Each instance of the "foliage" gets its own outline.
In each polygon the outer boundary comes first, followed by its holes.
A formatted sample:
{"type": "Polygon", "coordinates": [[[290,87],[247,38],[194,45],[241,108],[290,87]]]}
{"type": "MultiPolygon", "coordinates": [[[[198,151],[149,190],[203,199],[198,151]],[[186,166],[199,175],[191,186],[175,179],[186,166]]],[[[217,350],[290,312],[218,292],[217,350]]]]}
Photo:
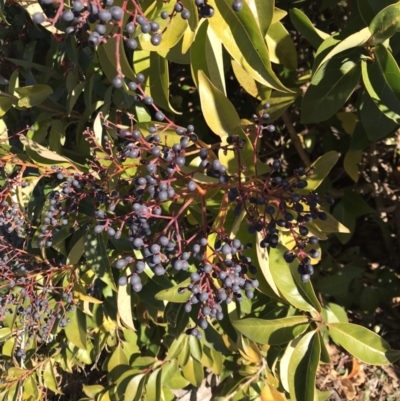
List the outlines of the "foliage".
{"type": "MultiPolygon", "coordinates": [[[[106,373],[106,380],[83,383],[84,400],[174,400],[176,390],[191,386],[199,387],[208,373],[219,376],[213,399],[310,400],[320,399],[314,382],[319,364],[330,362],[325,343],[331,340],[365,363],[383,365],[400,359],[400,353],[372,331],[349,322],[342,306],[352,304],[348,290],[365,271],[350,258],[344,269],[328,276],[333,260],[327,249],[331,241],[350,242],[358,217],[377,213],[360,195],[348,189],[336,203],[332,196],[331,170],[340,162],[352,183],[359,181],[359,164],[364,148],[394,134],[400,119],[398,22],[399,2],[358,1],[347,27],[332,35],[316,27],[302,10],[270,0],[183,0],[178,2],[121,0],[59,1],[44,0],[38,2],[1,2],[0,33],[4,46],[0,75],[0,304],[2,367],[0,400],[35,400],[60,394],[73,371],[98,369],[106,373]],[[281,116],[290,131],[289,106],[300,106],[302,125],[337,126],[346,139],[334,143],[332,131],[322,139],[314,132],[303,146],[296,133],[286,140],[285,151],[297,149],[304,165],[275,151],[275,159],[262,158],[261,147],[274,139],[281,116]],[[287,31],[290,22],[315,51],[310,75],[296,74],[302,50],[287,31]],[[182,67],[194,84],[178,84],[182,67]],[[233,86],[240,89],[245,106],[231,94],[233,86]],[[301,100],[305,82],[308,87],[301,100]]],[[[370,311],[386,300],[384,290],[358,288],[359,308],[370,311]]]]}

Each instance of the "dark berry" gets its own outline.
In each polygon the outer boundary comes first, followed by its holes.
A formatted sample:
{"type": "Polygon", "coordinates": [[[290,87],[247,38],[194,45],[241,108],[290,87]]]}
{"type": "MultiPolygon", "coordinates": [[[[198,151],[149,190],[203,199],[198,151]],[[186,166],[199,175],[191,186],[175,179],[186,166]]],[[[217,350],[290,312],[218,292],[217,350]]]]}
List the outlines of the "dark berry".
{"type": "Polygon", "coordinates": [[[131,34],[135,32],[136,27],[134,23],[131,22],[129,23],[125,26],[125,31],[129,34],[131,34]]]}
{"type": "Polygon", "coordinates": [[[200,16],[204,18],[211,18],[214,14],[215,13],[214,8],[206,4],[207,5],[202,6],[199,8],[200,16]]]}
{"type": "Polygon", "coordinates": [[[111,14],[113,19],[117,21],[121,20],[123,17],[124,13],[121,7],[117,6],[112,6],[114,7],[111,7],[109,11],[110,11],[111,14]]]}
{"type": "Polygon", "coordinates": [[[35,12],[32,16],[32,19],[34,23],[39,24],[43,23],[45,20],[45,15],[43,13],[39,12],[35,12]]]}
{"type": "Polygon", "coordinates": [[[183,11],[182,9],[181,15],[182,19],[187,20],[190,18],[190,14],[189,10],[185,9],[183,11]]]}
{"type": "Polygon", "coordinates": [[[123,85],[123,79],[120,77],[119,76],[115,77],[112,81],[112,86],[115,88],[121,88],[123,85]]]}
{"type": "Polygon", "coordinates": [[[240,0],[236,0],[232,3],[232,7],[234,11],[238,11],[242,10],[243,6],[243,2],[240,0]]]}
{"type": "Polygon", "coordinates": [[[161,43],[162,39],[162,38],[160,34],[155,34],[151,36],[150,42],[151,42],[153,46],[157,46],[161,43]]]}
{"type": "Polygon", "coordinates": [[[130,38],[126,40],[126,44],[128,48],[128,49],[133,50],[137,49],[138,45],[137,41],[134,39],[130,38]]]}

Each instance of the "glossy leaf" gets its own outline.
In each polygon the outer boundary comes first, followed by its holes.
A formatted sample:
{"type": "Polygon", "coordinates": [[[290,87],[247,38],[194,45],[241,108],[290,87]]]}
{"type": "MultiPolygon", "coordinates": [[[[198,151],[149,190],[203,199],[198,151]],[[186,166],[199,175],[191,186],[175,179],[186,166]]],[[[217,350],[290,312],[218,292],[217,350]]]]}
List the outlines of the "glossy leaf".
{"type": "Polygon", "coordinates": [[[196,4],[195,4],[194,0],[182,0],[182,4],[190,13],[190,17],[188,21],[188,27],[187,27],[183,37],[182,48],[182,52],[183,54],[187,53],[191,46],[195,37],[199,22],[199,15],[196,4]]]}
{"type": "Polygon", "coordinates": [[[274,6],[275,0],[247,0],[247,3],[254,17],[263,37],[267,34],[273,20],[274,14],[274,6]]]}
{"type": "Polygon", "coordinates": [[[313,77],[302,102],[302,109],[301,120],[304,124],[315,122],[320,122],[326,120],[335,114],[349,98],[358,83],[360,76],[359,53],[349,57],[331,59],[323,65],[313,77]]]}
{"type": "Polygon", "coordinates": [[[289,11],[291,21],[295,27],[306,40],[316,49],[320,46],[320,45],[329,35],[325,33],[314,27],[314,26],[308,17],[300,10],[296,8],[291,8],[289,11]]]}
{"type": "Polygon", "coordinates": [[[359,177],[359,163],[361,162],[362,158],[362,152],[360,151],[348,151],[345,156],[344,158],[343,165],[344,169],[346,172],[354,182],[357,182],[359,177]]]}
{"type": "Polygon", "coordinates": [[[290,358],[288,378],[289,392],[293,401],[314,401],[316,373],[318,367],[321,349],[320,339],[316,332],[309,332],[303,336],[294,349],[291,358],[290,358]]]}
{"type": "Polygon", "coordinates": [[[387,39],[394,35],[400,28],[400,21],[398,17],[400,12],[400,3],[396,3],[386,7],[377,14],[372,20],[369,26],[369,29],[372,35],[369,41],[369,45],[374,46],[384,42],[387,39]]]}
{"type": "Polygon", "coordinates": [[[310,191],[316,190],[322,182],[328,175],[337,162],[340,156],[336,151],[330,151],[319,157],[316,161],[312,163],[312,167],[313,171],[312,174],[307,177],[307,182],[308,184],[306,188],[307,192],[310,191]]]}
{"type": "Polygon", "coordinates": [[[230,101],[216,88],[202,71],[199,71],[198,80],[200,99],[203,112],[207,124],[213,132],[219,136],[227,136],[233,133],[233,131],[240,126],[240,119],[234,107],[230,101]]]}
{"type": "Polygon", "coordinates": [[[382,65],[377,61],[370,63],[362,60],[362,78],[366,89],[369,95],[380,110],[382,112],[389,118],[398,124],[400,124],[400,102],[396,95],[393,91],[389,84],[382,68],[382,65]]]}
{"type": "Polygon", "coordinates": [[[182,371],[183,375],[193,386],[198,387],[200,386],[204,378],[204,373],[203,368],[200,362],[199,362],[190,356],[189,357],[187,363],[182,367],[182,371]]]}
{"type": "Polygon", "coordinates": [[[145,376],[144,374],[138,374],[133,377],[130,381],[126,388],[125,392],[125,396],[124,400],[127,401],[138,401],[142,398],[141,397],[143,391],[145,376]]]}
{"type": "Polygon", "coordinates": [[[309,325],[309,319],[305,316],[293,316],[279,319],[268,320],[264,320],[256,318],[248,318],[240,320],[232,321],[232,325],[245,336],[251,340],[261,344],[277,345],[286,343],[305,331],[309,325]]]}
{"type": "Polygon", "coordinates": [[[203,72],[214,86],[221,92],[226,95],[226,89],[223,62],[223,51],[221,42],[210,27],[207,20],[203,20],[196,33],[195,39],[190,49],[191,59],[191,71],[192,77],[196,85],[199,86],[198,77],[199,71],[203,72]],[[202,56],[206,54],[206,58],[202,56]]]}
{"type": "Polygon", "coordinates": [[[118,287],[117,302],[118,313],[119,313],[121,320],[127,327],[135,331],[136,331],[133,321],[133,314],[131,302],[132,292],[132,287],[129,282],[128,284],[118,287]]]}
{"type": "Polygon", "coordinates": [[[155,299],[165,301],[177,303],[183,303],[187,302],[187,301],[191,295],[191,291],[187,290],[181,294],[178,292],[179,288],[183,288],[190,284],[190,278],[188,278],[188,279],[179,284],[166,289],[160,291],[155,295],[155,299]]]}
{"type": "Polygon", "coordinates": [[[400,101],[400,70],[398,65],[394,57],[384,45],[379,45],[374,48],[374,53],[376,62],[379,63],[382,72],[383,72],[388,84],[395,94],[400,101]]]}
{"type": "Polygon", "coordinates": [[[18,101],[18,107],[25,107],[30,108],[35,106],[43,102],[47,97],[53,93],[51,86],[40,84],[29,86],[14,89],[15,91],[20,97],[18,101]]]}
{"type": "Polygon", "coordinates": [[[157,369],[150,373],[146,385],[146,392],[145,396],[147,401],[159,401],[160,399],[161,385],[161,369],[157,369]]]}
{"type": "Polygon", "coordinates": [[[270,62],[266,45],[256,22],[247,2],[243,2],[243,8],[239,13],[234,11],[229,0],[211,0],[207,3],[214,8],[215,14],[209,21],[210,25],[215,33],[232,57],[257,81],[271,88],[285,92],[290,92],[279,80],[271,68],[270,62]]]}
{"type": "Polygon", "coordinates": [[[168,63],[166,59],[160,56],[155,52],[150,52],[149,62],[150,62],[148,87],[146,87],[146,94],[152,97],[155,103],[159,107],[172,112],[176,114],[183,114],[179,112],[172,107],[169,100],[170,95],[169,88],[169,72],[168,63]]]}
{"type": "Polygon", "coordinates": [[[125,354],[121,344],[118,344],[111,356],[108,362],[107,367],[110,376],[113,380],[117,380],[121,375],[129,369],[129,362],[125,354]]]}
{"type": "Polygon", "coordinates": [[[287,68],[294,71],[297,67],[297,52],[293,41],[289,33],[281,22],[277,22],[269,27],[268,33],[265,38],[268,48],[271,62],[284,65],[287,68]]]}
{"type": "Polygon", "coordinates": [[[344,39],[340,41],[337,45],[332,48],[318,64],[314,71],[314,76],[318,71],[322,67],[324,63],[333,58],[337,55],[347,50],[362,46],[366,44],[371,35],[370,30],[366,27],[359,31],[348,36],[344,39]]]}
{"type": "Polygon", "coordinates": [[[79,348],[85,350],[87,346],[87,341],[86,316],[79,308],[75,308],[74,312],[70,312],[66,315],[69,317],[70,321],[66,326],[64,330],[67,338],[73,344],[79,348]]]}
{"type": "Polygon", "coordinates": [[[289,266],[283,258],[283,254],[281,249],[270,249],[270,270],[272,278],[282,297],[289,303],[299,309],[306,311],[314,311],[315,309],[310,300],[305,295],[305,293],[300,284],[295,278],[289,266]]]}
{"type": "Polygon", "coordinates": [[[335,343],[339,344],[355,357],[368,364],[375,365],[386,365],[394,362],[400,358],[400,351],[392,350],[387,342],[378,335],[371,331],[361,326],[350,323],[332,323],[328,325],[330,335],[335,343]]]}
{"type": "Polygon", "coordinates": [[[261,392],[260,397],[261,397],[261,401],[286,401],[286,397],[275,388],[271,385],[266,382],[264,387],[261,392]]]}
{"type": "Polygon", "coordinates": [[[372,99],[366,90],[363,90],[361,93],[358,104],[358,111],[360,120],[363,127],[369,139],[373,141],[377,141],[388,135],[391,132],[398,126],[393,120],[389,118],[381,111],[376,103],[372,99]]]}
{"type": "Polygon", "coordinates": [[[258,99],[261,99],[261,95],[259,91],[258,83],[245,71],[239,63],[232,58],[231,63],[234,75],[243,89],[252,96],[258,99]]]}
{"type": "Polygon", "coordinates": [[[54,365],[51,359],[46,363],[45,364],[43,370],[43,378],[45,387],[46,387],[52,391],[57,394],[61,394],[61,393],[58,387],[56,377],[54,373],[55,370],[54,365]]]}

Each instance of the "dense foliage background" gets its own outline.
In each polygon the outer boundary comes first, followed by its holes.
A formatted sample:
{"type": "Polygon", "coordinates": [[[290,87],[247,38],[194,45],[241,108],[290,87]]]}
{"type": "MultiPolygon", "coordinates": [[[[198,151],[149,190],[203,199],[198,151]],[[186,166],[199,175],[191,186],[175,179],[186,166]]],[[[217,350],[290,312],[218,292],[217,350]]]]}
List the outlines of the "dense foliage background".
{"type": "Polygon", "coordinates": [[[399,30],[400,3],[394,0],[322,1],[248,0],[95,0],[0,1],[0,292],[1,400],[179,400],[186,391],[197,392],[199,399],[228,400],[308,401],[334,399],[397,399],[396,362],[400,357],[396,306],[400,291],[398,274],[400,219],[398,158],[400,109],[399,30]]]}

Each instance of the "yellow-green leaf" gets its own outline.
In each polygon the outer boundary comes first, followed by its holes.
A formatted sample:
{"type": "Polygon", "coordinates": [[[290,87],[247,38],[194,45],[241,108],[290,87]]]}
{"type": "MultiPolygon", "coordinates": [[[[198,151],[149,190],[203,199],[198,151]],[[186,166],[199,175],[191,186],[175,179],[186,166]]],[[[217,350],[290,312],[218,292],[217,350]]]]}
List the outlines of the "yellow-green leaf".
{"type": "Polygon", "coordinates": [[[255,19],[247,3],[243,1],[243,8],[239,13],[234,11],[230,0],[209,0],[208,4],[214,8],[215,14],[209,21],[210,25],[215,33],[232,57],[257,81],[271,88],[285,92],[291,92],[279,80],[271,67],[267,48],[263,37],[255,19]]]}

